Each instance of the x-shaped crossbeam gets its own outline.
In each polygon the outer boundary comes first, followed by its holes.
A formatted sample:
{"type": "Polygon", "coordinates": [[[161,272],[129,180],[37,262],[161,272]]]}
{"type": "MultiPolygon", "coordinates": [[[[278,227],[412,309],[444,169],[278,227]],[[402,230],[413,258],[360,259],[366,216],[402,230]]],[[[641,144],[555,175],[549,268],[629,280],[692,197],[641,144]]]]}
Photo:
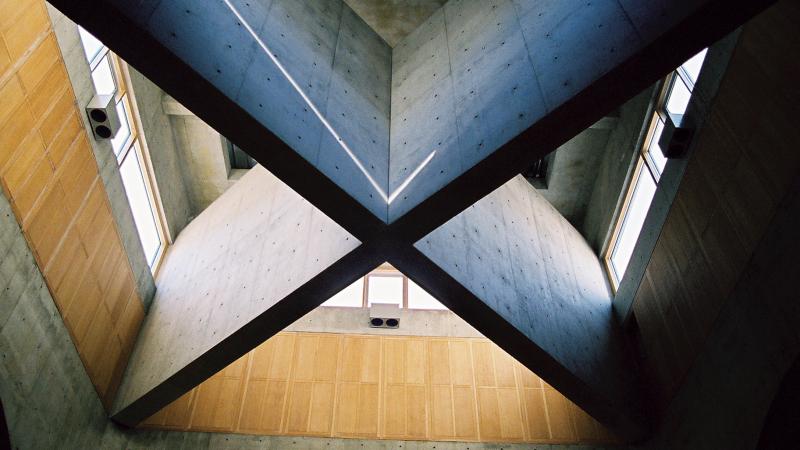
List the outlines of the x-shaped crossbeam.
{"type": "MultiPolygon", "coordinates": [[[[296,266],[274,262],[270,269],[303,272],[305,276],[287,276],[279,295],[239,321],[231,319],[218,337],[207,338],[202,329],[171,334],[171,343],[155,336],[169,309],[156,304],[149,314],[116,401],[113,419],[133,427],[384,261],[397,267],[455,312],[620,436],[632,440],[644,437],[652,423],[636,366],[611,312],[610,296],[598,260],[576,232],[529,185],[514,176],[772,2],[765,0],[556,0],[452,0],[392,50],[340,0],[106,0],[90,2],[50,1],[214,128],[237,144],[297,193],[265,189],[274,215],[262,239],[315,248],[292,240],[289,222],[312,223],[328,238],[325,257],[296,266]],[[164,369],[146,359],[173,358],[164,369]],[[168,351],[171,345],[187,353],[188,358],[168,351]]],[[[240,317],[235,303],[202,314],[240,317]]],[[[195,310],[182,308],[187,323],[195,310]]]]}

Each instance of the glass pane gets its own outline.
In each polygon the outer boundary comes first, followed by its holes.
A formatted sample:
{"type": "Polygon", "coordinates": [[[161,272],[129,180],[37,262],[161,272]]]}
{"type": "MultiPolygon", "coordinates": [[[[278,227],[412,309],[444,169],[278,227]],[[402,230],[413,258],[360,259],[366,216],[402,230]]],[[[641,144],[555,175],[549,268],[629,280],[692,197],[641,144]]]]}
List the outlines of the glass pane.
{"type": "Polygon", "coordinates": [[[83,46],[87,61],[91,63],[103,49],[104,45],[96,38],[81,27],[78,27],[80,36],[83,46]]]}
{"type": "Polygon", "coordinates": [[[667,160],[664,156],[660,146],[659,146],[658,142],[663,132],[664,124],[660,119],[658,119],[649,145],[648,152],[657,172],[658,178],[663,173],[667,160]]]}
{"type": "Polygon", "coordinates": [[[150,266],[152,266],[158,253],[161,243],[152,206],[144,182],[143,174],[140,164],[138,153],[134,147],[120,167],[120,171],[135,223],[144,252],[150,266]]]}
{"type": "Polygon", "coordinates": [[[414,282],[409,279],[408,282],[408,308],[425,309],[446,310],[446,307],[414,282]]]}
{"type": "Polygon", "coordinates": [[[375,303],[386,303],[397,304],[402,307],[403,291],[403,278],[399,276],[373,276],[368,276],[368,305],[375,303]]]}
{"type": "Polygon", "coordinates": [[[691,97],[691,93],[683,81],[680,77],[675,77],[669,92],[666,107],[668,113],[682,115],[684,115],[691,97]]]}
{"type": "Polygon", "coordinates": [[[106,55],[92,72],[92,78],[94,86],[95,86],[96,94],[101,95],[113,95],[116,91],[116,86],[112,71],[109,57],[106,55]]]}
{"type": "Polygon", "coordinates": [[[691,58],[687,61],[681,66],[689,77],[692,85],[695,84],[699,76],[707,51],[707,49],[705,49],[700,52],[691,58]]]}
{"type": "Polygon", "coordinates": [[[322,304],[322,306],[353,307],[362,307],[363,295],[364,278],[359,278],[358,280],[338,293],[322,304]]]}
{"type": "Polygon", "coordinates": [[[131,134],[124,102],[124,98],[118,102],[116,106],[117,113],[119,117],[121,126],[117,134],[111,141],[114,152],[119,158],[124,146],[131,134]]]}
{"type": "Polygon", "coordinates": [[[656,189],[656,184],[646,168],[642,167],[635,183],[634,191],[624,217],[623,222],[610,259],[618,281],[622,278],[630,260],[635,245],[637,241],[656,189]]]}

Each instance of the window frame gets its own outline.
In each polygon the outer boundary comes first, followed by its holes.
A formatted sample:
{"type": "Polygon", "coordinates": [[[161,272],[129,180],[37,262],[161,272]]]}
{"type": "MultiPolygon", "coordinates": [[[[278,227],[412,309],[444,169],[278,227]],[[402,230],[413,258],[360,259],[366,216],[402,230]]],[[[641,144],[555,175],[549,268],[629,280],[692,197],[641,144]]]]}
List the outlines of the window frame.
{"type": "MultiPolygon", "coordinates": [[[[160,243],[152,262],[148,260],[147,262],[152,274],[156,275],[163,261],[167,248],[172,244],[166,225],[166,218],[159,194],[154,171],[148,148],[143,136],[141,122],[134,94],[130,88],[131,83],[129,69],[126,63],[101,42],[102,47],[91,60],[86,59],[89,65],[90,77],[94,88],[93,73],[100,65],[104,59],[108,58],[115,87],[115,91],[113,95],[115,108],[121,105],[125,115],[124,119],[127,123],[129,134],[118,151],[114,147],[113,142],[109,141],[118,169],[122,166],[133,151],[136,155],[139,168],[160,243]]],[[[81,36],[81,44],[84,49],[84,56],[86,47],[81,36]]],[[[79,28],[85,33],[90,33],[79,28]]],[[[137,236],[139,231],[137,227],[137,236]]]]}
{"type": "MultiPolygon", "coordinates": [[[[433,298],[443,306],[443,308],[409,308],[409,278],[397,269],[381,267],[370,272],[362,277],[363,282],[362,287],[362,296],[360,306],[344,306],[326,305],[324,301],[320,306],[324,307],[341,308],[369,308],[369,279],[373,277],[402,278],[402,299],[399,305],[401,309],[407,309],[419,311],[449,311],[449,308],[434,297],[433,298]]],[[[420,289],[425,289],[420,286],[420,289]]]]}
{"type": "MultiPolygon", "coordinates": [[[[707,55],[706,48],[683,63],[670,73],[662,80],[653,110],[649,112],[644,124],[645,130],[644,137],[638,145],[633,171],[625,187],[625,194],[620,208],[614,219],[614,226],[610,236],[609,243],[603,255],[603,264],[613,292],[616,294],[625,272],[618,277],[611,258],[619,241],[621,232],[633,198],[638,179],[645,173],[651,177],[657,186],[652,198],[655,199],[663,171],[659,169],[652,155],[653,144],[659,123],[664,127],[669,114],[667,106],[675,82],[681,82],[688,88],[691,101],[696,83],[683,67],[686,63],[700,53],[704,53],[701,71],[707,55]]],[[[664,166],[665,169],[668,159],[664,166]]]]}

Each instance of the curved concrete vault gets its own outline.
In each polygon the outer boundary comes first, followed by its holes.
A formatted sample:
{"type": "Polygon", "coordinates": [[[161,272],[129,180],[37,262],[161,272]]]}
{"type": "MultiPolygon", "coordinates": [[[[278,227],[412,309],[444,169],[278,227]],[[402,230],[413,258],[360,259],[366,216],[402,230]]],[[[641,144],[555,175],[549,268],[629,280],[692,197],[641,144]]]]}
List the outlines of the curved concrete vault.
{"type": "MultiPolygon", "coordinates": [[[[392,50],[342,1],[288,0],[157,0],[50,1],[183,104],[254,157],[291,190],[274,181],[262,181],[263,191],[254,191],[251,182],[219,200],[222,206],[251,218],[245,248],[275,240],[275,250],[262,247],[263,258],[248,273],[271,281],[258,283],[270,299],[261,303],[200,301],[189,307],[154,303],[116,401],[113,419],[133,426],[313,308],[376,265],[388,260],[504,349],[622,437],[633,441],[646,435],[652,420],[632,357],[612,315],[610,297],[598,261],[580,237],[532,188],[513,176],[602,117],[685,60],[771,3],[767,0],[590,0],[451,0],[392,50]],[[271,209],[267,219],[235,204],[234,194],[271,209]],[[282,273],[281,280],[268,278],[263,269],[282,273]]],[[[209,244],[225,236],[226,226],[209,224],[209,244]]],[[[197,276],[217,263],[207,262],[185,276],[197,276]]]]}

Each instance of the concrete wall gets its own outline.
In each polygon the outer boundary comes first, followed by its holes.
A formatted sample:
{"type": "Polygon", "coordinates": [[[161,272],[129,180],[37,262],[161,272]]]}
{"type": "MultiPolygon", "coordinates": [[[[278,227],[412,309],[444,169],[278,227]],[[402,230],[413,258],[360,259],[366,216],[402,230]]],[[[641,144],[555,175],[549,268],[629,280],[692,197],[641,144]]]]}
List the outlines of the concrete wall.
{"type": "MultiPolygon", "coordinates": [[[[98,141],[90,139],[101,177],[104,183],[114,217],[130,264],[133,270],[138,290],[145,305],[145,310],[150,305],[155,291],[155,283],[145,257],[119,171],[116,159],[111,147],[110,141],[98,141]]],[[[79,109],[83,109],[95,94],[88,63],[85,56],[76,25],[60,12],[48,4],[47,7],[77,101],[79,109]]],[[[89,136],[93,135],[86,115],[82,113],[81,118],[89,136]]]]}
{"type": "Polygon", "coordinates": [[[621,106],[619,119],[616,126],[610,134],[601,159],[596,167],[595,178],[582,222],[578,227],[588,244],[600,255],[604,249],[613,227],[613,220],[621,206],[624,190],[631,176],[643,130],[645,117],[654,94],[654,88],[649,88],[621,106]]]}
{"type": "Polygon", "coordinates": [[[181,161],[181,170],[187,180],[188,194],[192,209],[192,216],[195,217],[203,211],[224,192],[230,187],[228,177],[229,165],[226,161],[227,151],[226,144],[220,134],[194,115],[170,115],[169,119],[177,144],[181,161]]]}
{"type": "Polygon", "coordinates": [[[606,118],[601,125],[588,128],[560,147],[548,156],[548,163],[546,181],[546,189],[537,189],[572,225],[578,229],[582,226],[594,187],[597,181],[598,168],[607,155],[609,137],[617,124],[617,118],[606,118]]]}
{"type": "Polygon", "coordinates": [[[401,40],[415,29],[446,2],[446,0],[391,0],[378,2],[371,0],[345,0],[345,2],[377,32],[389,46],[393,47],[401,40]]]}
{"type": "Polygon", "coordinates": [[[400,316],[400,329],[369,328],[369,312],[368,308],[319,307],[310,312],[286,328],[285,331],[342,333],[380,335],[462,337],[484,337],[478,331],[451,311],[401,309],[400,316]]]}
{"type": "Polygon", "coordinates": [[[133,68],[129,67],[131,86],[140,117],[143,138],[146,142],[156,180],[169,234],[173,240],[197,213],[189,195],[192,179],[188,178],[185,170],[185,157],[179,151],[169,117],[162,108],[163,91],[133,68]]]}

